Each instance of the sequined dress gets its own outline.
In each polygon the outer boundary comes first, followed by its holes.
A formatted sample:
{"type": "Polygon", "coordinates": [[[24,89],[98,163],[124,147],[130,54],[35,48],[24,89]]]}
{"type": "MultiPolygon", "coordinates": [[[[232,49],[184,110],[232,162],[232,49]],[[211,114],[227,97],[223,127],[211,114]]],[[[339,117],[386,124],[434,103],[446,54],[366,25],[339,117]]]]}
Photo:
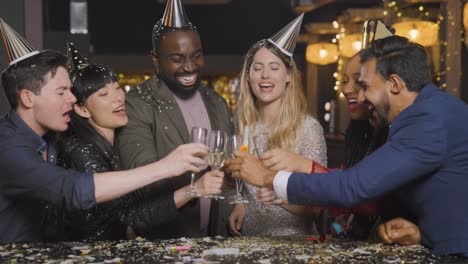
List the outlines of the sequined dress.
{"type": "MultiPolygon", "coordinates": [[[[293,215],[279,206],[263,206],[256,201],[256,192],[255,187],[246,183],[245,194],[249,202],[246,206],[246,214],[242,228],[242,234],[249,236],[266,236],[270,235],[281,236],[292,235],[309,234],[315,231],[313,221],[300,216],[293,215]]],[[[300,154],[309,160],[313,160],[325,166],[327,162],[326,145],[323,133],[323,129],[317,120],[307,115],[303,120],[303,128],[300,136],[295,145],[294,151],[300,154]]],[[[254,131],[250,132],[254,135],[270,131],[264,124],[258,123],[254,131]]],[[[254,149],[252,142],[249,142],[249,149],[252,153],[254,149]]]]}
{"type": "MultiPolygon", "coordinates": [[[[148,228],[161,222],[172,220],[177,214],[172,194],[156,196],[145,192],[141,189],[122,197],[111,201],[99,204],[88,210],[57,208],[48,204],[48,210],[46,218],[48,222],[46,234],[49,240],[82,241],[88,242],[100,240],[112,240],[125,239],[127,226],[148,228]],[[158,218],[158,222],[153,220],[158,218]]],[[[95,173],[120,170],[120,163],[118,155],[103,155],[94,145],[82,142],[77,137],[73,137],[61,145],[57,164],[63,167],[85,172],[95,173]]]]}

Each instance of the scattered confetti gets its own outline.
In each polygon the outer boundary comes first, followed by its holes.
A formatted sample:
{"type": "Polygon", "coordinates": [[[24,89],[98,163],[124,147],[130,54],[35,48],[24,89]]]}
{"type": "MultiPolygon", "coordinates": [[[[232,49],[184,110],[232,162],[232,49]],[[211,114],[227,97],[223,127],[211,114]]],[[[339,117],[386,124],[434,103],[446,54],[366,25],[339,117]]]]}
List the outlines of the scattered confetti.
{"type": "Polygon", "coordinates": [[[249,237],[227,238],[184,238],[152,241],[141,238],[130,241],[105,241],[86,244],[77,242],[68,242],[53,244],[46,243],[10,244],[0,246],[0,263],[60,263],[64,264],[79,263],[195,263],[204,263],[212,261],[216,263],[337,263],[386,263],[393,264],[398,263],[459,263],[466,260],[461,259],[457,262],[453,257],[448,261],[432,254],[429,249],[419,245],[407,246],[385,245],[381,243],[373,243],[343,239],[334,239],[321,243],[310,243],[302,237],[249,237]],[[190,250],[176,251],[169,251],[164,248],[168,245],[190,245],[190,250]]]}

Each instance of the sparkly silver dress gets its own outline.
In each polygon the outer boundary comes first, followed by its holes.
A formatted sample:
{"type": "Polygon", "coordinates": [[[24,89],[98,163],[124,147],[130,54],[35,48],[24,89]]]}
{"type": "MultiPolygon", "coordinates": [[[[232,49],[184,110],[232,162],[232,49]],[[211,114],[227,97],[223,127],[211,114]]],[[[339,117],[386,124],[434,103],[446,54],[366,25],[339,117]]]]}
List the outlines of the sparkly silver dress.
{"type": "MultiPolygon", "coordinates": [[[[279,206],[263,206],[256,201],[256,191],[254,186],[246,184],[245,193],[250,203],[245,204],[246,210],[246,214],[242,228],[242,234],[248,236],[266,236],[270,235],[279,236],[308,234],[315,233],[314,221],[300,216],[296,216],[279,206]]],[[[310,116],[303,117],[303,127],[302,132],[299,138],[296,142],[294,150],[299,154],[310,160],[313,160],[326,167],[327,160],[326,149],[326,145],[323,133],[323,129],[317,120],[310,116]]],[[[269,131],[268,127],[262,124],[257,124],[255,131],[249,132],[253,135],[269,131]]],[[[249,142],[249,149],[252,153],[254,149],[252,142],[249,142]]]]}

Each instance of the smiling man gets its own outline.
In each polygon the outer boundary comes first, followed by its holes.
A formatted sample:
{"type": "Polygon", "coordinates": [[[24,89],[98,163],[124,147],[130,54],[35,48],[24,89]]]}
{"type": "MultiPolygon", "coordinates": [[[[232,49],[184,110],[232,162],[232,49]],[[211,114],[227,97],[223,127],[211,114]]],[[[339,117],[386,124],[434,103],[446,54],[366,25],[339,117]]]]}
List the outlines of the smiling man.
{"type": "Polygon", "coordinates": [[[204,61],[201,42],[199,35],[195,30],[188,30],[186,31],[181,31],[167,32],[163,41],[160,42],[151,53],[154,64],[158,66],[158,76],[178,98],[187,99],[196,96],[200,82],[200,70],[204,65],[204,61]]]}
{"type": "Polygon", "coordinates": [[[237,152],[238,158],[224,163],[233,174],[254,185],[274,188],[277,194],[291,204],[309,204],[352,207],[392,191],[409,213],[406,217],[419,226],[421,233],[421,243],[434,249],[436,255],[461,254],[468,257],[468,211],[465,206],[468,196],[468,106],[460,100],[439,90],[431,81],[430,70],[424,48],[397,35],[374,41],[373,45],[362,53],[362,63],[360,81],[365,91],[361,101],[367,100],[375,109],[380,118],[390,124],[388,142],[353,167],[345,170],[339,170],[324,174],[315,174],[291,173],[283,171],[277,172],[269,170],[254,158],[245,153],[237,152]]]}
{"type": "MultiPolygon", "coordinates": [[[[191,141],[190,134],[192,127],[200,127],[210,129],[222,129],[230,134],[232,127],[230,121],[230,112],[225,100],[214,91],[201,84],[200,72],[204,64],[203,52],[200,37],[195,27],[188,20],[179,0],[169,0],[163,18],[159,20],[153,28],[151,57],[156,69],[156,75],[135,87],[129,93],[127,99],[127,112],[129,119],[129,124],[118,133],[121,160],[126,168],[134,168],[158,160],[181,144],[191,141]]],[[[148,194],[156,196],[164,195],[171,197],[171,206],[172,210],[153,214],[148,213],[147,222],[155,222],[152,218],[161,214],[178,213],[174,221],[145,229],[134,227],[138,234],[154,238],[165,238],[187,236],[220,235],[226,235],[226,225],[230,208],[229,204],[219,201],[215,203],[206,198],[195,199],[186,195],[187,187],[190,183],[191,176],[187,173],[173,179],[147,187],[148,194]]],[[[152,208],[147,208],[150,213],[152,208]]]]}
{"type": "Polygon", "coordinates": [[[162,160],[133,170],[96,173],[86,173],[65,169],[56,165],[57,157],[53,139],[55,132],[63,132],[68,128],[70,120],[69,114],[77,98],[71,92],[72,87],[66,67],[67,58],[63,54],[49,50],[41,51],[34,50],[22,37],[0,18],[0,31],[10,64],[1,74],[2,85],[12,109],[0,122],[0,243],[41,241],[45,238],[41,221],[44,211],[44,203],[68,209],[89,209],[99,203],[114,199],[158,180],[179,175],[187,170],[200,171],[194,163],[205,163],[194,154],[207,153],[207,147],[200,144],[190,144],[190,146],[182,146],[176,151],[162,160]]]}

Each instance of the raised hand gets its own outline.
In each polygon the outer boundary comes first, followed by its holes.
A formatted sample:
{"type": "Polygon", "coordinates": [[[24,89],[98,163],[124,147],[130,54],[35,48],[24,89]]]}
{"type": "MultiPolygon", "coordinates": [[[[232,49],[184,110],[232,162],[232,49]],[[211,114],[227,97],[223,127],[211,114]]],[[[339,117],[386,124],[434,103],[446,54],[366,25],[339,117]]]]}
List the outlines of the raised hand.
{"type": "Polygon", "coordinates": [[[194,183],[194,187],[197,192],[203,196],[215,194],[220,194],[221,192],[221,188],[223,184],[224,174],[224,172],[217,170],[214,170],[207,172],[194,183]]]}
{"type": "Polygon", "coordinates": [[[310,173],[311,171],[312,162],[306,159],[302,156],[298,154],[288,151],[276,148],[276,149],[271,150],[264,152],[260,158],[263,162],[265,166],[266,166],[270,169],[277,171],[282,170],[293,172],[299,172],[310,173]]]}
{"type": "Polygon", "coordinates": [[[410,245],[419,244],[421,239],[420,232],[418,226],[411,222],[405,219],[398,217],[400,218],[395,218],[384,223],[379,225],[378,232],[379,236],[384,243],[396,243],[402,245],[410,245]]]}
{"type": "Polygon", "coordinates": [[[248,153],[237,150],[235,153],[236,158],[225,161],[224,165],[227,171],[231,173],[234,178],[240,178],[249,183],[255,186],[260,187],[264,187],[273,188],[273,180],[276,174],[276,171],[270,170],[260,161],[255,157],[248,153]]]}
{"type": "Polygon", "coordinates": [[[208,153],[208,148],[206,145],[197,143],[191,143],[189,144],[184,144],[179,146],[170,153],[159,161],[164,163],[164,168],[168,169],[168,174],[173,176],[177,176],[189,171],[195,172],[199,172],[201,168],[207,167],[207,164],[202,157],[205,157],[208,153]]]}
{"type": "Polygon", "coordinates": [[[282,205],[286,204],[283,200],[277,197],[275,191],[267,188],[258,188],[257,191],[257,200],[264,205],[282,205]]]}

